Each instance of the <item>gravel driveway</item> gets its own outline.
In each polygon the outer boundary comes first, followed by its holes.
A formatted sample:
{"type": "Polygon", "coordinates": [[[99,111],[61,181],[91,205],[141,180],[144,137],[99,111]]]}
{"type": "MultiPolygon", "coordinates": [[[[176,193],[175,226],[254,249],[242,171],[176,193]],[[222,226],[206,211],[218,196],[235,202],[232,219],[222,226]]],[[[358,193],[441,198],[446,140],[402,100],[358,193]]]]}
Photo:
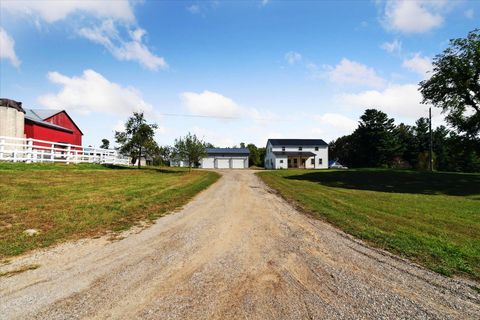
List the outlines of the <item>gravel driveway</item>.
{"type": "Polygon", "coordinates": [[[224,171],[221,179],[178,212],[160,219],[148,229],[132,234],[120,241],[111,242],[104,238],[84,240],[65,244],[17,259],[11,264],[0,269],[4,270],[27,263],[39,263],[42,267],[8,278],[0,277],[0,319],[75,319],[79,318],[102,319],[389,319],[480,319],[480,294],[471,288],[467,281],[449,279],[423,269],[382,251],[370,248],[327,224],[310,218],[300,213],[272,192],[250,171],[224,171]]]}

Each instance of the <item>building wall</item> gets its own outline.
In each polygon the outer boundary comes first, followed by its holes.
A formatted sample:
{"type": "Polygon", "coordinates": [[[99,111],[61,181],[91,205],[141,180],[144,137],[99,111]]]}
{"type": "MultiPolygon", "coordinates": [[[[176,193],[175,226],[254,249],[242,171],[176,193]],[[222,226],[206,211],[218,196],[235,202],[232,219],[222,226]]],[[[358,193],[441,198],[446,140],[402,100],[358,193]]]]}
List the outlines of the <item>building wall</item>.
{"type": "MultiPolygon", "coordinates": [[[[301,152],[311,152],[316,155],[306,159],[305,166],[306,169],[324,169],[328,168],[328,146],[317,146],[319,150],[315,150],[315,146],[285,146],[285,149],[283,150],[282,146],[277,146],[273,147],[269,141],[266,147],[267,150],[265,158],[265,168],[269,169],[273,169],[288,168],[288,161],[287,156],[275,156],[272,152],[300,152],[299,147],[303,147],[302,148],[301,152]],[[322,164],[319,163],[319,159],[322,159],[322,164]],[[314,160],[314,164],[311,164],[312,159],[314,160]],[[283,163],[280,162],[281,159],[284,159],[283,163]]],[[[297,157],[297,163],[300,163],[302,157],[297,157]]]]}
{"type": "Polygon", "coordinates": [[[209,156],[201,159],[201,168],[210,169],[217,168],[222,169],[230,168],[234,165],[238,164],[240,160],[244,166],[239,168],[248,168],[248,156],[209,156]]]}
{"type": "MultiPolygon", "coordinates": [[[[73,134],[69,132],[59,130],[39,125],[29,121],[25,123],[25,134],[27,138],[50,141],[54,142],[72,144],[76,145],[81,145],[81,139],[79,144],[78,141],[78,137],[73,134]]],[[[35,145],[43,145],[40,143],[36,142],[35,145]]]]}
{"type": "Polygon", "coordinates": [[[44,120],[44,121],[64,127],[73,131],[73,140],[72,144],[81,145],[82,145],[82,134],[78,127],[75,124],[64,111],[63,111],[51,117],[44,120]]]}
{"type": "Polygon", "coordinates": [[[8,107],[4,106],[0,106],[0,136],[3,136],[19,138],[24,138],[24,113],[13,108],[8,107]]]}

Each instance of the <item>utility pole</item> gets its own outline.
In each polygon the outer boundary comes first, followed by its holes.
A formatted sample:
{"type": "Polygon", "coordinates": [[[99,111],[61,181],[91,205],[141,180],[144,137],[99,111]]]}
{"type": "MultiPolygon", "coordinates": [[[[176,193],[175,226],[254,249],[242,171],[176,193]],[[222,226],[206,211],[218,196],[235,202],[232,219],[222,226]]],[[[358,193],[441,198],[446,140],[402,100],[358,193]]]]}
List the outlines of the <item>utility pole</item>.
{"type": "Polygon", "coordinates": [[[431,111],[431,107],[429,107],[429,169],[432,173],[433,169],[433,157],[432,155],[433,151],[433,147],[432,126],[432,120],[431,111]]]}

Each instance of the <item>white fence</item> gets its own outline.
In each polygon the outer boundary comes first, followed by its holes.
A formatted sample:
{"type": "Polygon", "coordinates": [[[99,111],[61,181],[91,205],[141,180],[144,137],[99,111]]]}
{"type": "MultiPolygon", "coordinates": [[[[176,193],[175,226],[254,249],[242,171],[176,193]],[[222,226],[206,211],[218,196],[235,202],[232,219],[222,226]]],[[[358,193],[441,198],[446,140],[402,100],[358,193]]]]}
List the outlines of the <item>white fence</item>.
{"type": "Polygon", "coordinates": [[[48,163],[65,163],[69,164],[84,163],[112,164],[117,165],[129,165],[129,158],[122,156],[115,150],[95,148],[41,140],[26,138],[20,138],[0,136],[0,161],[35,163],[47,162],[48,163]]]}

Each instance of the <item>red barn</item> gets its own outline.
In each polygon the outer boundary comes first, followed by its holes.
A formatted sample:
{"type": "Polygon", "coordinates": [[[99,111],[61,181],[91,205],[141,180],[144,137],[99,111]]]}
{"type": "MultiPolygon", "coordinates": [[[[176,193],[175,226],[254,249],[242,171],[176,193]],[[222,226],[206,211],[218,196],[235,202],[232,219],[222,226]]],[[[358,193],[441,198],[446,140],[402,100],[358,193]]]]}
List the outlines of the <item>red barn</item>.
{"type": "Polygon", "coordinates": [[[26,138],[30,138],[55,142],[77,145],[81,146],[83,133],[67,113],[66,111],[61,110],[25,109],[25,134],[26,138]]]}

